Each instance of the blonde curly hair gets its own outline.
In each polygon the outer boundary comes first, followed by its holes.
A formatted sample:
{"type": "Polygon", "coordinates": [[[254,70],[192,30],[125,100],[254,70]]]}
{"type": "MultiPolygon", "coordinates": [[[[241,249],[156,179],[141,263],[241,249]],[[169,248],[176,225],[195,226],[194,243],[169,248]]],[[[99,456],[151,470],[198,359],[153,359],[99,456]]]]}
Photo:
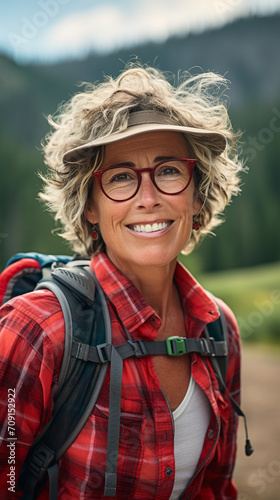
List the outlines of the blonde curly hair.
{"type": "Polygon", "coordinates": [[[181,75],[179,84],[175,87],[169,82],[170,78],[155,68],[133,65],[123,71],[121,75],[115,79],[108,76],[104,82],[97,85],[86,84],[85,91],[77,93],[70,101],[62,105],[54,117],[48,117],[52,129],[47,136],[44,147],[45,161],[50,170],[46,176],[41,175],[44,182],[44,188],[40,195],[62,226],[63,230],[59,235],[70,242],[73,251],[90,257],[95,253],[105,248],[102,234],[96,242],[91,237],[92,227],[85,215],[86,204],[92,192],[93,174],[102,164],[104,148],[99,146],[88,150],[86,154],[77,156],[76,162],[63,161],[63,155],[68,151],[98,138],[126,128],[130,111],[155,110],[163,112],[179,124],[222,133],[227,139],[226,149],[219,155],[207,137],[203,139],[188,135],[186,139],[193,155],[197,160],[195,171],[195,193],[201,200],[201,209],[196,219],[199,223],[199,230],[193,231],[186,247],[181,253],[190,253],[202,237],[211,231],[222,222],[221,215],[226,205],[230,202],[232,195],[237,195],[240,190],[240,173],[244,168],[237,155],[236,142],[238,135],[233,133],[226,106],[221,102],[222,88],[227,88],[227,81],[222,77],[211,72],[202,73],[192,77],[188,72],[181,75]]]}

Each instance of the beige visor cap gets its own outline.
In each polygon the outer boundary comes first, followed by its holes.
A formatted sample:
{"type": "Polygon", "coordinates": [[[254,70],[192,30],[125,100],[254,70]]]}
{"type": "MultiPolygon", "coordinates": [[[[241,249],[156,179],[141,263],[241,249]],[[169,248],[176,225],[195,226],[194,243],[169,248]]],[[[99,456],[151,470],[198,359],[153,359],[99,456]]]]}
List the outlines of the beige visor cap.
{"type": "Polygon", "coordinates": [[[72,149],[66,152],[63,157],[63,162],[74,162],[87,154],[87,150],[99,146],[101,146],[128,138],[129,137],[147,132],[160,131],[176,131],[188,135],[190,135],[208,142],[209,147],[215,155],[221,154],[224,150],[226,146],[226,138],[222,133],[214,131],[179,125],[175,123],[172,119],[162,112],[151,110],[146,110],[144,111],[137,111],[130,114],[127,128],[121,131],[112,133],[112,134],[94,139],[87,143],[72,149]]]}

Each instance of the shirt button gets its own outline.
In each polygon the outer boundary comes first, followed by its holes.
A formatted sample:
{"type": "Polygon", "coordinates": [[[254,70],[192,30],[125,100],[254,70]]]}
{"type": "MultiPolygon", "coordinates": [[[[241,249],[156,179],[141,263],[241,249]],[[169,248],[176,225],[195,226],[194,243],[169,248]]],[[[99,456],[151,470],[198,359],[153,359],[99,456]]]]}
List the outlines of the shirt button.
{"type": "Polygon", "coordinates": [[[173,473],[173,469],[169,467],[167,467],[165,471],[165,475],[168,477],[170,477],[173,473]]]}
{"type": "Polygon", "coordinates": [[[208,437],[211,441],[214,437],[214,430],[212,429],[211,428],[208,432],[208,437]]]}

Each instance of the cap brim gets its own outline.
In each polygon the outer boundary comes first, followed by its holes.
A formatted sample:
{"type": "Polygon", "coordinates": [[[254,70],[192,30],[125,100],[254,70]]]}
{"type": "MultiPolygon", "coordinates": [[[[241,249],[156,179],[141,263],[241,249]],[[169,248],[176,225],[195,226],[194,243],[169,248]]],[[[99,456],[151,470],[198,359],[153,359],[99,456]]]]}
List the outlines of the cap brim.
{"type": "Polygon", "coordinates": [[[121,132],[116,132],[104,137],[100,137],[85,144],[72,149],[66,152],[63,157],[63,162],[74,162],[87,154],[89,149],[99,146],[103,146],[118,141],[137,135],[149,132],[158,131],[173,131],[182,133],[187,136],[190,135],[207,142],[209,147],[215,155],[221,154],[224,150],[226,146],[226,138],[222,133],[190,127],[170,124],[145,123],[143,124],[132,126],[121,132]]]}

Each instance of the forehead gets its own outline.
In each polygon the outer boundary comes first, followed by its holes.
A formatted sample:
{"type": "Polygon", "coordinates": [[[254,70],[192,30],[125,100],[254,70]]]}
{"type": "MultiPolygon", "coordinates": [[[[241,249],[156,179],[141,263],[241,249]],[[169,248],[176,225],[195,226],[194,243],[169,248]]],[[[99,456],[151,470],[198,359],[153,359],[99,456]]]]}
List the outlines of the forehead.
{"type": "Polygon", "coordinates": [[[112,143],[106,145],[104,156],[103,165],[121,161],[133,161],[133,157],[146,156],[151,160],[155,157],[161,156],[188,157],[189,155],[189,149],[186,137],[180,132],[157,131],[155,132],[148,132],[140,134],[112,143]]]}

